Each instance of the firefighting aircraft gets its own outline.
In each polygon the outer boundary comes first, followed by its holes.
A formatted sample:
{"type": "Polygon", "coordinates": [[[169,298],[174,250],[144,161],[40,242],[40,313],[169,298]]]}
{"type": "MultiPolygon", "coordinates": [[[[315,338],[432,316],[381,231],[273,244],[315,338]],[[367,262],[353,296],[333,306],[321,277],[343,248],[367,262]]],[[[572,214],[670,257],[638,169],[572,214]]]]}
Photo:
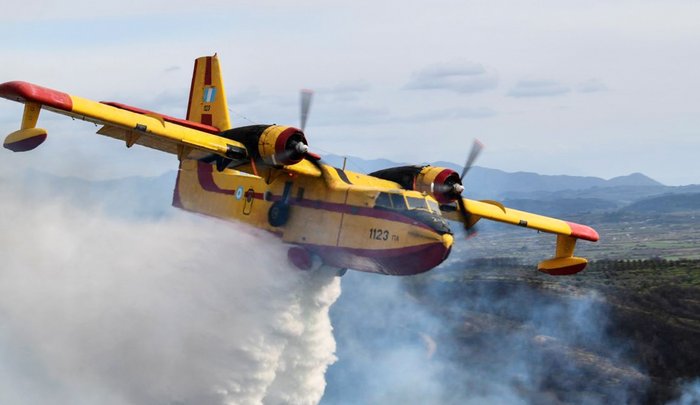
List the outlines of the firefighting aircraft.
{"type": "Polygon", "coordinates": [[[476,142],[461,175],[447,168],[428,166],[409,166],[390,168],[365,175],[330,166],[309,150],[304,131],[312,93],[302,92],[301,128],[277,125],[254,125],[232,128],[218,56],[196,58],[185,120],[115,102],[98,102],[21,81],[0,84],[0,97],[24,103],[21,128],[5,137],[4,147],[15,152],[29,151],[39,146],[47,137],[47,130],[35,127],[42,109],[102,125],[96,133],[120,140],[128,147],[138,144],[176,155],[180,163],[172,204],[178,208],[224,219],[241,221],[276,234],[288,245],[288,258],[299,269],[323,268],[341,275],[348,269],[392,275],[412,275],[430,270],[446,259],[455,239],[446,220],[461,221],[469,234],[480,219],[488,219],[557,235],[555,256],[539,263],[538,270],[551,275],[568,275],[584,270],[588,260],[573,255],[577,239],[598,241],[599,235],[590,227],[508,208],[495,201],[476,201],[462,197],[464,178],[482,147],[476,142]]]}

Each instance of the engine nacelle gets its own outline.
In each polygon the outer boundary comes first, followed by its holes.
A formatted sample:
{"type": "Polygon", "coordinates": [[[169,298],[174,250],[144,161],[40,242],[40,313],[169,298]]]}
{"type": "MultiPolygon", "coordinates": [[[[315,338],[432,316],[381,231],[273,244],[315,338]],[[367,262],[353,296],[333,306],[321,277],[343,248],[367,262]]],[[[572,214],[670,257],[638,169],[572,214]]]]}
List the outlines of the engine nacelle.
{"type": "Polygon", "coordinates": [[[454,201],[459,197],[459,193],[463,190],[460,179],[459,174],[452,170],[447,168],[428,166],[424,166],[415,179],[415,190],[431,194],[439,203],[446,204],[454,201]]]}
{"type": "Polygon", "coordinates": [[[229,139],[235,140],[244,144],[250,157],[257,159],[262,159],[264,163],[275,166],[292,165],[300,162],[304,157],[308,150],[308,145],[305,137],[302,131],[296,128],[286,126],[272,125],[253,125],[249,126],[239,127],[222,132],[220,135],[229,139]]]}
{"type": "Polygon", "coordinates": [[[305,137],[301,130],[291,127],[273,125],[264,130],[258,140],[258,153],[265,163],[276,166],[283,165],[292,165],[300,162],[308,150],[308,145],[305,137]]]}
{"type": "Polygon", "coordinates": [[[463,189],[460,178],[458,173],[448,168],[429,166],[404,166],[386,169],[369,174],[376,177],[395,182],[399,184],[405,189],[410,190],[414,190],[431,194],[439,203],[446,204],[455,201],[459,196],[463,189]]]}

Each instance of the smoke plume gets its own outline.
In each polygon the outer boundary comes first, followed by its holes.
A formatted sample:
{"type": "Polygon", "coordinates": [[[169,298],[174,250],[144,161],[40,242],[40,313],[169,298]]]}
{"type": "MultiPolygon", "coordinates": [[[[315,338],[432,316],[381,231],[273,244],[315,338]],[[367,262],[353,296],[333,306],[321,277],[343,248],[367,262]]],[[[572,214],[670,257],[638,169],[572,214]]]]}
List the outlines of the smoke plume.
{"type": "Polygon", "coordinates": [[[177,212],[160,219],[125,219],[104,214],[99,207],[75,205],[51,199],[32,198],[3,184],[0,199],[0,403],[21,404],[48,403],[67,404],[198,404],[317,403],[324,393],[326,368],[335,361],[335,344],[328,311],[340,294],[339,279],[330,274],[297,272],[287,265],[284,247],[273,237],[237,224],[177,212]]]}
{"type": "Polygon", "coordinates": [[[546,289],[493,276],[467,282],[456,277],[466,271],[462,267],[453,271],[441,267],[425,275],[403,279],[361,274],[349,272],[343,279],[343,294],[332,309],[339,361],[330,368],[327,377],[330,386],[321,404],[360,403],[473,404],[569,404],[638,403],[648,385],[648,379],[625,354],[626,342],[611,336],[607,305],[602,296],[594,292],[551,293],[546,289]]]}

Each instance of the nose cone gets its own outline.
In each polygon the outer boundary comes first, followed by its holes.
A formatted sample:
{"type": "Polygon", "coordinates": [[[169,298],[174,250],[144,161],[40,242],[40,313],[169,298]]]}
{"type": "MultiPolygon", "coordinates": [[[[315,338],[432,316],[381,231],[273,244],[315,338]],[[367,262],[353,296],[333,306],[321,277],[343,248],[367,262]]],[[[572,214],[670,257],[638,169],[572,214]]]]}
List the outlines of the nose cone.
{"type": "Polygon", "coordinates": [[[454,239],[453,235],[449,234],[443,234],[442,237],[442,242],[446,250],[445,259],[449,253],[450,250],[452,245],[453,245],[454,239]]]}

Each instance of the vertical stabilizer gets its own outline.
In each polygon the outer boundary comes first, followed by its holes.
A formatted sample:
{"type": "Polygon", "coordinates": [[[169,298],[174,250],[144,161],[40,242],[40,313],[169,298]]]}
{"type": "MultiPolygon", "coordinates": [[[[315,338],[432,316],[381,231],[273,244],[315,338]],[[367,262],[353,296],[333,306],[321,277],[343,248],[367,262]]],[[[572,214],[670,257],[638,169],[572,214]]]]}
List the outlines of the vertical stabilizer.
{"type": "Polygon", "coordinates": [[[223,131],[231,128],[230,118],[227,106],[227,102],[218,57],[216,55],[197,58],[195,62],[186,119],[192,121],[214,126],[223,131]]]}

